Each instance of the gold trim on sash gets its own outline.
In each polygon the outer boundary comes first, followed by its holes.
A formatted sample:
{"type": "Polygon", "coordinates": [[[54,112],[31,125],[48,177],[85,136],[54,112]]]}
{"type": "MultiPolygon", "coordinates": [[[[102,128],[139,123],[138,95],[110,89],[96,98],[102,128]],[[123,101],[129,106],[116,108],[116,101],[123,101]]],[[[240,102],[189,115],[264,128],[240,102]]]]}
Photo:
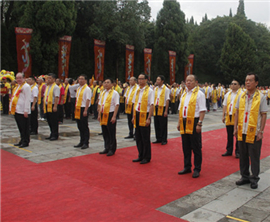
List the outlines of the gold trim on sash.
{"type": "Polygon", "coordinates": [[[81,106],[83,98],[83,95],[85,90],[87,86],[87,84],[85,84],[80,91],[80,93],[78,96],[79,89],[77,89],[76,96],[75,112],[75,119],[80,119],[81,110],[81,106]]]}

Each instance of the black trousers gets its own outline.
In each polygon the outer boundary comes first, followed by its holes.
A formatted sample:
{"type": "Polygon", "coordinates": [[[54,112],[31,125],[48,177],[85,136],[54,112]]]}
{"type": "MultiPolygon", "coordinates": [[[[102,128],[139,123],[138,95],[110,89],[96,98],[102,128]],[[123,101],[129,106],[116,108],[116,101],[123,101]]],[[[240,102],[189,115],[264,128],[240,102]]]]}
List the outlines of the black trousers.
{"type": "MultiPolygon", "coordinates": [[[[59,130],[58,117],[58,113],[56,112],[46,112],[47,121],[50,128],[50,137],[57,138],[59,137],[59,130]]],[[[47,107],[46,105],[46,109],[47,111],[47,107]]],[[[52,106],[54,106],[53,104],[52,106]]]]}
{"type": "Polygon", "coordinates": [[[172,101],[171,103],[171,108],[172,114],[176,114],[177,112],[177,102],[173,103],[172,101]]]}
{"type": "Polygon", "coordinates": [[[58,122],[62,122],[63,123],[64,114],[63,110],[64,112],[63,107],[63,105],[58,104],[57,112],[58,114],[58,122]]]}
{"type": "Polygon", "coordinates": [[[262,140],[258,141],[256,141],[256,136],[255,139],[254,144],[246,143],[246,136],[244,133],[242,136],[242,141],[238,141],[239,146],[240,160],[240,171],[242,178],[246,180],[250,180],[250,182],[257,181],[259,181],[260,165],[260,156],[261,152],[262,140]],[[251,164],[251,170],[252,174],[250,177],[249,164],[250,162],[251,164]]]}
{"type": "Polygon", "coordinates": [[[80,143],[82,144],[89,145],[90,131],[89,132],[88,121],[88,114],[85,118],[83,115],[83,114],[85,107],[81,107],[80,115],[80,119],[76,119],[78,130],[79,128],[80,134],[80,143]]]}
{"type": "Polygon", "coordinates": [[[30,134],[29,130],[30,124],[30,117],[26,118],[25,119],[24,114],[21,114],[15,113],[15,118],[20,134],[20,136],[21,138],[19,143],[22,145],[29,145],[30,141],[30,134]]]}
{"type": "MultiPolygon", "coordinates": [[[[151,123],[149,126],[145,127],[139,126],[139,112],[136,112],[136,127],[135,131],[136,143],[138,151],[138,158],[140,159],[144,159],[150,161],[151,159],[151,144],[150,139],[151,127],[151,123]]],[[[150,113],[147,113],[147,118],[149,114],[150,113]]]]}
{"type": "Polygon", "coordinates": [[[71,114],[72,120],[75,120],[75,112],[74,114],[75,110],[75,106],[76,98],[71,98],[71,114]]]}
{"type": "Polygon", "coordinates": [[[4,94],[6,95],[2,96],[2,100],[3,110],[3,114],[8,114],[9,112],[9,94],[4,94]]]}
{"type": "Polygon", "coordinates": [[[129,131],[129,136],[132,136],[133,137],[134,126],[132,122],[133,115],[133,111],[132,109],[131,114],[127,114],[128,125],[129,131]]]}
{"type": "MultiPolygon", "coordinates": [[[[227,153],[231,154],[233,153],[234,135],[233,136],[234,129],[234,125],[229,125],[231,126],[226,126],[227,134],[227,145],[226,147],[227,153]]],[[[239,149],[237,139],[236,140],[236,145],[235,154],[239,154],[239,149]]],[[[231,116],[230,117],[231,119],[231,116]]]]}
{"type": "Polygon", "coordinates": [[[162,116],[159,116],[157,115],[158,111],[158,107],[157,106],[153,108],[157,109],[156,110],[156,116],[154,116],[154,124],[155,128],[156,140],[162,142],[167,142],[168,126],[168,117],[164,117],[164,114],[166,107],[163,108],[163,111],[162,116]]]}
{"type": "MultiPolygon", "coordinates": [[[[194,157],[194,171],[198,171],[199,172],[201,171],[202,157],[202,152],[201,133],[196,133],[196,126],[198,122],[199,118],[195,118],[194,121],[194,123],[193,134],[181,134],[182,141],[182,145],[184,157],[184,168],[187,169],[191,169],[192,165],[191,160],[192,151],[193,151],[194,157]]],[[[185,118],[183,122],[184,128],[185,129],[186,127],[186,120],[185,118]]]]}
{"type": "Polygon", "coordinates": [[[71,102],[66,102],[64,105],[65,114],[65,118],[70,118],[71,116],[71,102]]]}
{"type": "Polygon", "coordinates": [[[40,114],[40,118],[45,118],[44,109],[44,104],[43,100],[44,102],[44,97],[41,98],[41,103],[39,104],[40,114]]]}
{"type": "MultiPolygon", "coordinates": [[[[30,132],[38,133],[38,107],[36,102],[35,106],[35,110],[33,112],[31,109],[30,122],[30,132]]],[[[31,102],[31,108],[32,106],[33,102],[32,104],[31,102]]]]}
{"type": "Polygon", "coordinates": [[[267,97],[267,105],[269,105],[270,103],[270,98],[267,97]]]}
{"type": "Polygon", "coordinates": [[[210,103],[209,99],[206,99],[206,103],[207,111],[210,111],[210,103]]]}
{"type": "MultiPolygon", "coordinates": [[[[107,125],[102,125],[102,130],[104,141],[105,150],[108,152],[111,151],[113,153],[115,153],[117,148],[116,133],[116,124],[117,120],[114,124],[111,123],[111,119],[113,115],[114,112],[110,112],[109,114],[108,121],[107,125]]],[[[101,119],[103,115],[101,113],[101,119]]]]}
{"type": "Polygon", "coordinates": [[[93,109],[94,117],[95,118],[97,119],[98,118],[98,114],[97,107],[98,109],[98,104],[96,104],[96,101],[93,105],[93,109]]]}

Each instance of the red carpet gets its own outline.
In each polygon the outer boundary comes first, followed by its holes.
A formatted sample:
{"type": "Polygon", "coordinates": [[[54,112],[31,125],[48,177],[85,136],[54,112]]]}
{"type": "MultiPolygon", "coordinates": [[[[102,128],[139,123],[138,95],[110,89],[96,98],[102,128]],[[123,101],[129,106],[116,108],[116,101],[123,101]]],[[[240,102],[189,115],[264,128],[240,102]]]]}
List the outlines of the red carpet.
{"type": "MultiPolygon", "coordinates": [[[[197,179],[191,178],[191,174],[179,176],[177,172],[183,169],[183,157],[181,147],[181,138],[170,139],[167,146],[152,145],[152,162],[144,166],[130,161],[138,156],[136,147],[131,147],[118,150],[113,157],[96,154],[65,159],[46,163],[36,164],[7,152],[1,149],[2,159],[2,182],[2,198],[1,221],[122,221],[184,221],[155,210],[157,208],[182,197],[233,173],[239,170],[238,160],[233,157],[221,157],[226,145],[226,129],[222,129],[203,133],[203,162],[201,176],[197,179]]],[[[270,121],[268,119],[264,137],[261,158],[270,156],[270,121]]]]}

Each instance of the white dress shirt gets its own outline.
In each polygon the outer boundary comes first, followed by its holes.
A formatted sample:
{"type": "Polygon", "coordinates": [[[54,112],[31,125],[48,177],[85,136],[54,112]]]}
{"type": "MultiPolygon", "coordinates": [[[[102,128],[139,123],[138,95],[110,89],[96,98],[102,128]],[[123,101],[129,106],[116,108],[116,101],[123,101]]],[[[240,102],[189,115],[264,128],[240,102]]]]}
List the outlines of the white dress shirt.
{"type": "MultiPolygon", "coordinates": [[[[229,115],[232,115],[233,111],[233,106],[235,98],[239,90],[242,90],[240,89],[239,89],[235,92],[231,92],[230,106],[229,111],[229,115]]],[[[224,96],[223,106],[227,106],[227,100],[230,92],[226,93],[225,98],[224,96]]],[[[242,94],[241,92],[239,96],[242,94]]],[[[227,108],[226,111],[227,113],[227,108]]]]}
{"type": "Polygon", "coordinates": [[[76,98],[76,92],[77,88],[81,85],[77,84],[73,84],[75,85],[70,85],[68,91],[69,89],[70,94],[70,98],[76,98]]]}
{"type": "Polygon", "coordinates": [[[127,91],[129,90],[126,90],[124,97],[126,97],[126,105],[128,103],[132,90],[133,92],[134,87],[136,87],[135,91],[134,96],[136,95],[136,91],[140,88],[139,87],[136,83],[136,85],[132,86],[129,91],[129,93],[127,96],[127,91]]]}
{"type": "MultiPolygon", "coordinates": [[[[120,100],[119,93],[117,91],[113,90],[113,93],[111,101],[110,108],[109,112],[114,112],[116,106],[119,105],[119,98],[120,100]]],[[[104,90],[104,91],[100,97],[99,104],[101,107],[101,111],[103,114],[104,109],[103,108],[105,107],[105,103],[110,90],[104,90]],[[102,102],[103,94],[105,93],[103,101],[103,104],[102,102]]]]}
{"type": "MultiPolygon", "coordinates": [[[[163,106],[165,107],[166,105],[166,101],[169,100],[170,100],[170,90],[164,85],[164,84],[160,87],[157,86],[158,90],[157,91],[157,95],[156,104],[153,105],[158,106],[159,104],[159,102],[160,98],[159,98],[161,93],[163,89],[163,87],[166,87],[165,90],[165,97],[163,106]]],[[[155,96],[155,90],[154,92],[154,98],[155,96]]]]}
{"type": "MultiPolygon", "coordinates": [[[[31,91],[31,100],[30,100],[32,104],[33,102],[35,97],[39,97],[38,96],[39,91],[37,86],[35,86],[31,91]]],[[[29,86],[32,87],[32,86],[33,85],[29,86]]]]}
{"type": "Polygon", "coordinates": [[[207,90],[206,100],[207,99],[209,99],[211,95],[212,90],[211,87],[207,86],[206,88],[205,86],[205,93],[206,91],[207,90]],[[208,91],[207,89],[208,88],[208,91]]]}
{"type": "MultiPolygon", "coordinates": [[[[52,104],[54,104],[55,98],[56,97],[58,97],[59,99],[60,95],[60,89],[57,84],[56,84],[53,90],[53,99],[52,104]]],[[[47,95],[44,96],[46,96],[45,100],[46,98],[46,104],[48,104],[48,100],[50,92],[50,90],[52,86],[52,84],[46,87],[50,87],[48,89],[47,95]]],[[[46,94],[46,89],[45,92],[46,94]]]]}
{"type": "MultiPolygon", "coordinates": [[[[81,102],[81,107],[85,107],[86,105],[87,100],[90,100],[91,101],[92,93],[92,90],[87,86],[84,91],[83,93],[82,104],[81,102]]],[[[84,86],[79,86],[79,88],[77,88],[78,94],[76,95],[78,95],[76,99],[78,101],[79,96],[81,91],[83,87],[84,86]]],[[[89,106],[89,107],[91,106],[91,102],[90,101],[89,106]]]]}
{"type": "MultiPolygon", "coordinates": [[[[31,114],[31,101],[30,103],[31,97],[31,88],[29,84],[25,83],[21,89],[21,92],[18,99],[15,112],[19,114],[24,114],[24,112],[28,112],[26,113],[31,114]]],[[[11,105],[14,98],[14,96],[12,96],[10,103],[10,111],[11,109],[11,105]]],[[[16,90],[13,95],[15,95],[17,92],[20,86],[19,84],[16,90]]]]}
{"type": "MultiPolygon", "coordinates": [[[[150,106],[154,104],[154,92],[149,86],[148,101],[147,108],[147,112],[149,112],[150,108],[150,106]]],[[[143,89],[139,88],[139,96],[137,106],[136,105],[135,109],[138,113],[139,111],[138,107],[139,108],[140,107],[143,94],[144,91],[146,86],[145,87],[141,88],[143,89]]],[[[136,92],[133,98],[132,103],[136,104],[135,103],[136,97],[136,92]]]]}

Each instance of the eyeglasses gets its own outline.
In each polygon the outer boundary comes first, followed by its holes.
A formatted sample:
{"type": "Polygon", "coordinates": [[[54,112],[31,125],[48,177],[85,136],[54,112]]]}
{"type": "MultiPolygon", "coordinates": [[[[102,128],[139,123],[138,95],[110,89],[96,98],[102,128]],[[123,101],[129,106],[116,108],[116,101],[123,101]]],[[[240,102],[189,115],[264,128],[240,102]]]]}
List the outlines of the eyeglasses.
{"type": "Polygon", "coordinates": [[[231,85],[237,85],[237,83],[231,83],[231,85]]]}
{"type": "Polygon", "coordinates": [[[145,80],[145,78],[138,78],[138,80],[145,80]]]}

